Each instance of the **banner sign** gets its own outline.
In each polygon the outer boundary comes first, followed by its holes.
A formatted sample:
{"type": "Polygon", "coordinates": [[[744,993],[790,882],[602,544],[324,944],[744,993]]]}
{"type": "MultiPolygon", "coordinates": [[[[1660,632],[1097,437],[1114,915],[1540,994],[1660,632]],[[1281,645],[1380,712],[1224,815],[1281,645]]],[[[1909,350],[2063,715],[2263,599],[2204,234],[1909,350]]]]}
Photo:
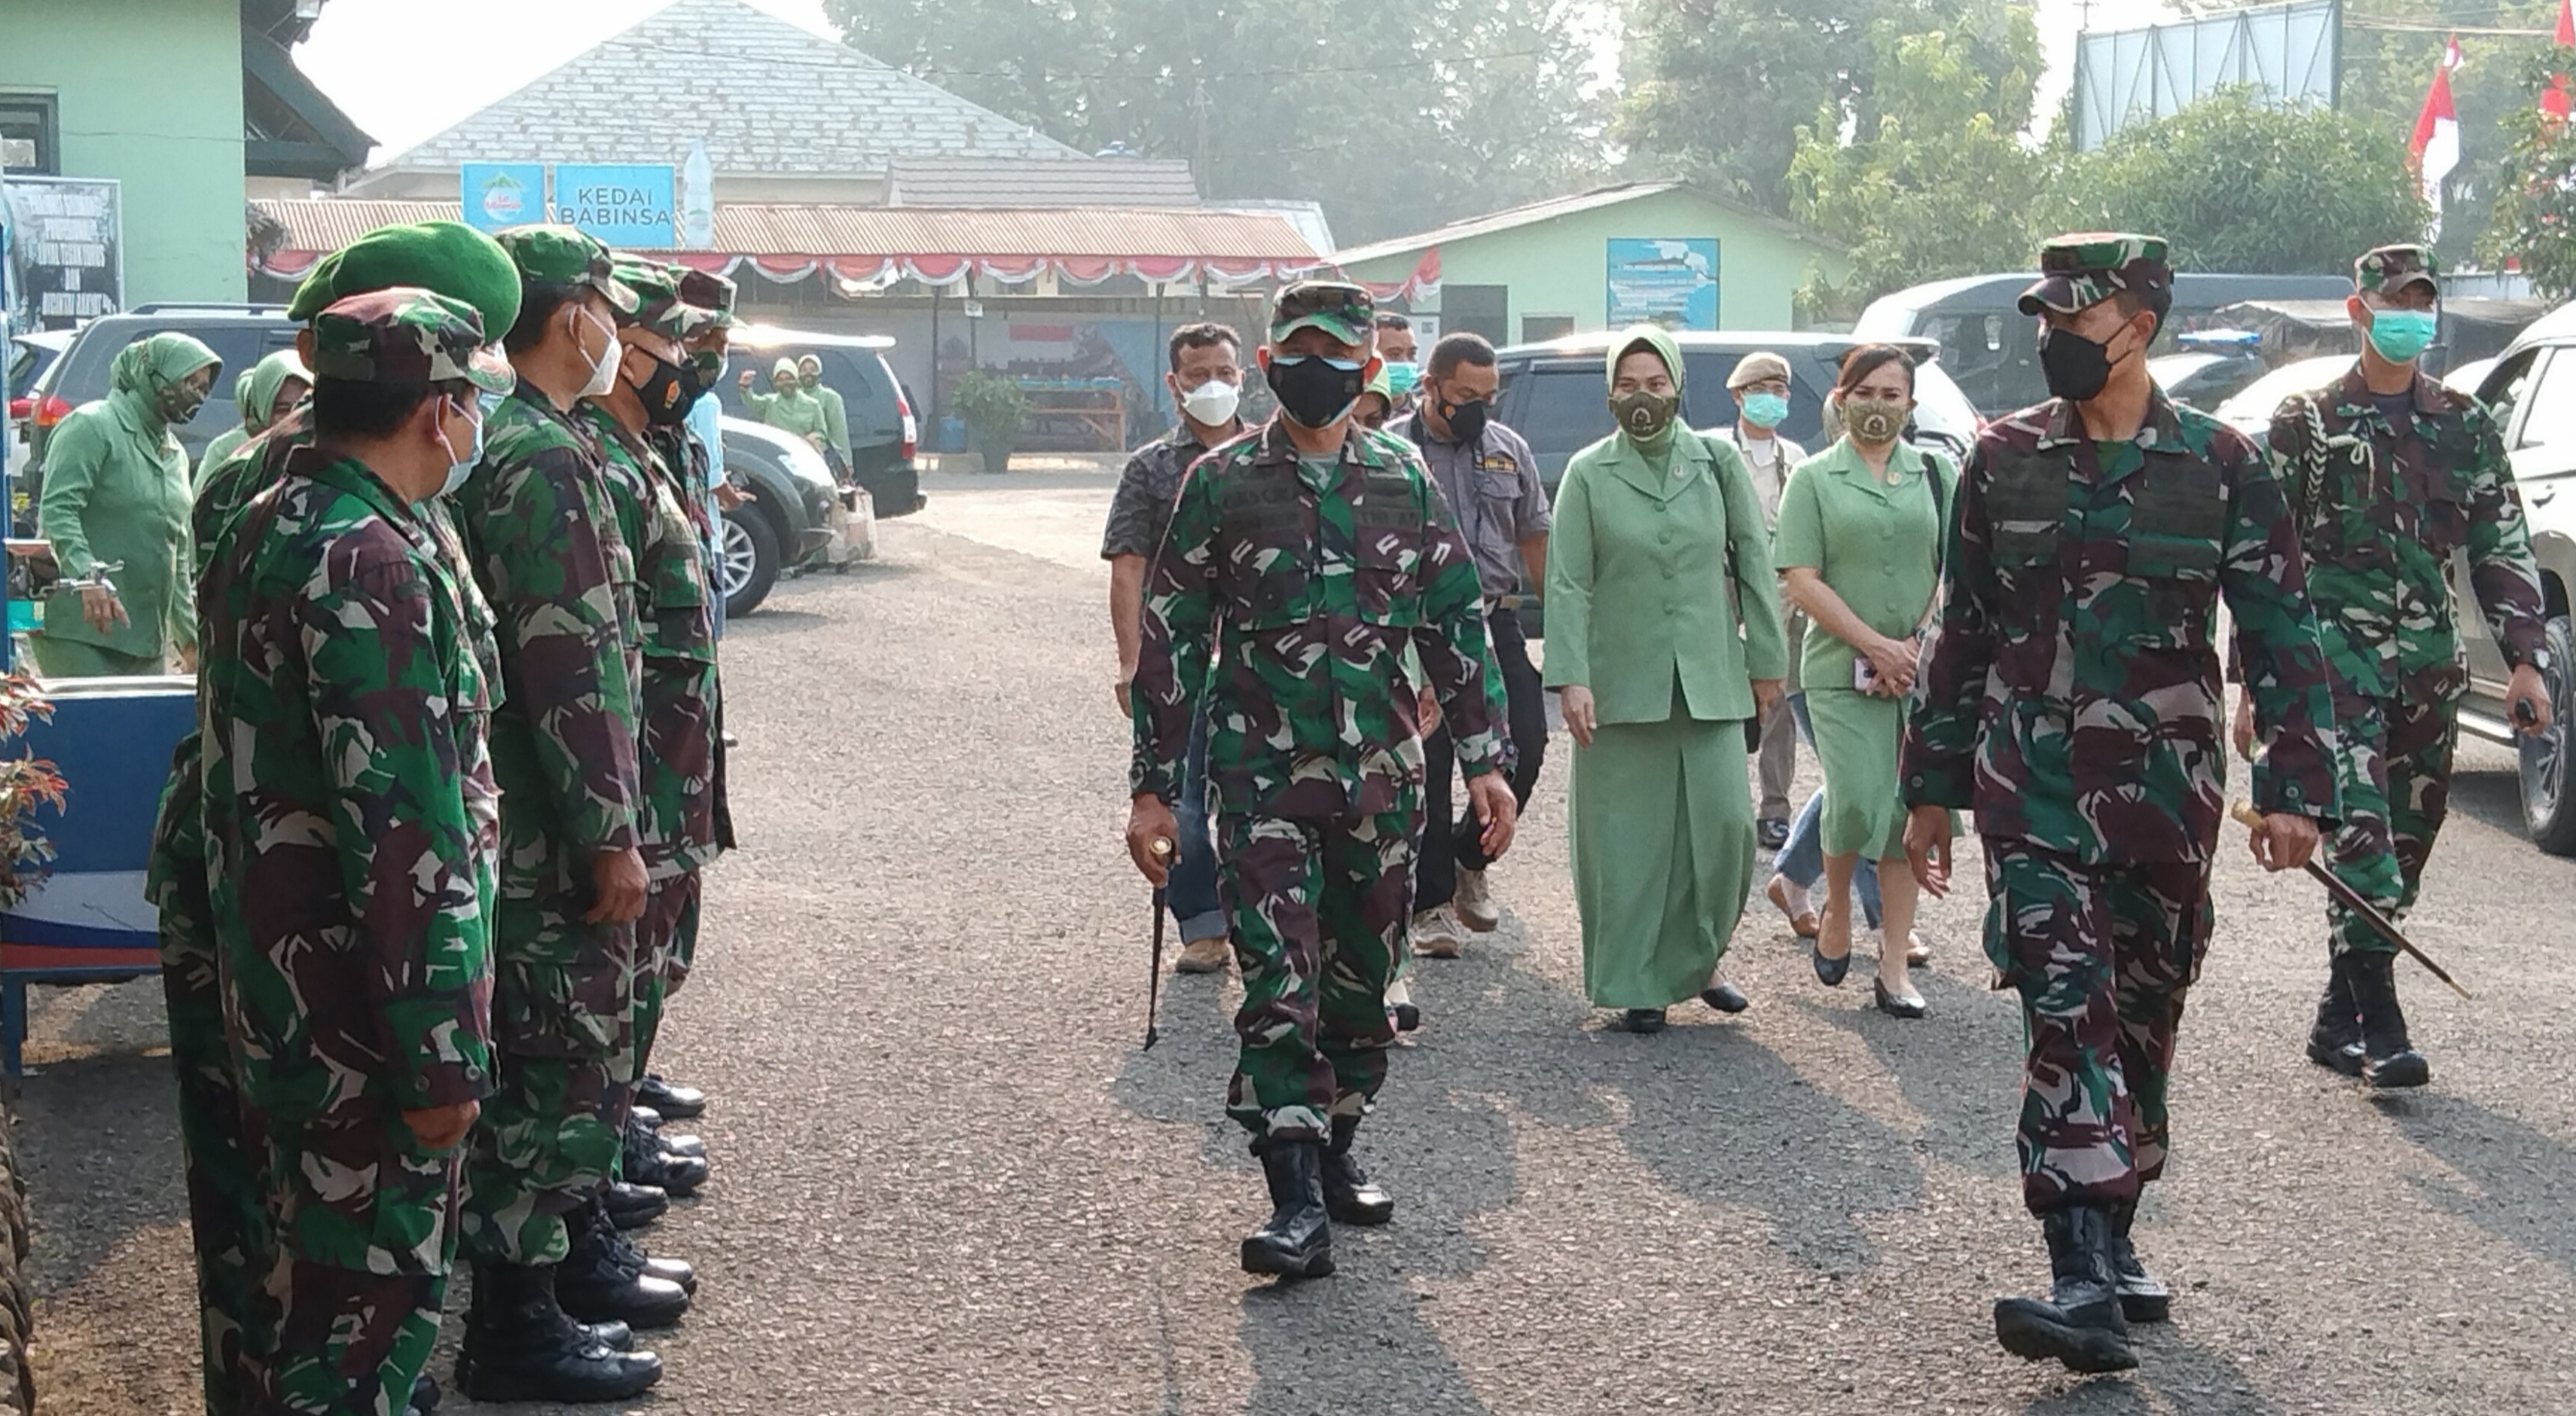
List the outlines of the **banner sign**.
{"type": "Polygon", "coordinates": [[[488,234],[514,226],[544,222],[547,210],[546,169],[541,163],[465,163],[460,166],[460,195],[465,223],[488,234]]]}
{"type": "Polygon", "coordinates": [[[16,331],[71,329],[82,321],[123,309],[120,184],[116,180],[48,177],[11,177],[0,183],[0,201],[6,201],[0,225],[9,229],[6,250],[9,329],[16,331]]]}
{"type": "Polygon", "coordinates": [[[1609,238],[1607,242],[1607,325],[1613,329],[1636,323],[1655,323],[1672,329],[1713,331],[1719,328],[1719,243],[1715,237],[1694,238],[1609,238]]]}
{"type": "Polygon", "coordinates": [[[554,173],[554,220],[581,229],[610,247],[668,250],[676,248],[676,185],[674,168],[668,165],[622,164],[557,164],[554,173]]]}

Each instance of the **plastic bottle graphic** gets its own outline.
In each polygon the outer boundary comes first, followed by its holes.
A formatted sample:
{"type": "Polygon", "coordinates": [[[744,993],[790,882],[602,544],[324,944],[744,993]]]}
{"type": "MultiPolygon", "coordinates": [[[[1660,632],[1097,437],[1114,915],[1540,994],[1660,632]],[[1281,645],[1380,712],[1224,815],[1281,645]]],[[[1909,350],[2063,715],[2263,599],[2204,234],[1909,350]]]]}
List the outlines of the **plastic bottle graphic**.
{"type": "Polygon", "coordinates": [[[682,172],[682,246],[689,249],[710,249],[714,244],[714,205],[712,163],[702,139],[693,139],[682,172]]]}

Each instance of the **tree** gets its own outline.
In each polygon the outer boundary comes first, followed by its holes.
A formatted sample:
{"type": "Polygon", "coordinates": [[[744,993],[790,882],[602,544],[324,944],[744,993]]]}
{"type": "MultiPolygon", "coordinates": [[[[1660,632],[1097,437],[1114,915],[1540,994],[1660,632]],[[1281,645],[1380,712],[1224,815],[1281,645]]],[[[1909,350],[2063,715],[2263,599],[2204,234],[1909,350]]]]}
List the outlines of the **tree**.
{"type": "Polygon", "coordinates": [[[1480,7],[1463,0],[1421,0],[1394,11],[1380,0],[1080,0],[828,0],[827,9],[851,45],[1088,152],[1119,142],[1144,155],[1190,159],[1204,194],[1320,200],[1344,241],[1400,234],[1563,190],[1605,165],[1606,100],[1589,91],[1582,26],[1590,0],[1506,0],[1480,7]]]}
{"type": "Polygon", "coordinates": [[[2534,60],[2529,64],[2525,103],[2508,128],[2514,137],[2499,178],[2491,221],[2478,253],[2497,265],[2516,261],[2539,295],[2554,301],[2576,297],[2576,124],[2544,121],[2537,106],[2537,96],[2562,61],[2534,60]]]}
{"type": "Polygon", "coordinates": [[[2097,151],[2069,158],[2046,210],[2056,230],[2107,229],[2153,232],[2169,239],[2176,266],[2197,271],[2260,273],[2348,273],[2358,252],[2384,242],[2422,240],[2431,216],[2406,165],[2405,139],[2348,114],[2310,107],[2274,108],[2259,102],[2248,89],[2212,94],[2169,117],[2128,126],[2097,151]]]}
{"type": "Polygon", "coordinates": [[[1873,35],[1876,123],[1843,141],[1841,111],[1827,106],[1796,134],[1795,154],[1786,178],[1793,213],[1815,230],[1834,233],[1849,245],[1852,276],[1839,289],[1813,281],[1801,298],[1814,314],[1846,315],[1888,290],[1943,277],[2019,266],[2035,244],[2029,204],[2009,197],[2042,189],[2052,159],[2024,142],[2042,59],[2037,32],[2029,11],[2003,15],[2004,31],[1982,47],[1951,31],[1903,33],[1884,20],[1873,35]],[[1980,68],[1979,48],[2009,56],[2001,69],[1980,68]]]}

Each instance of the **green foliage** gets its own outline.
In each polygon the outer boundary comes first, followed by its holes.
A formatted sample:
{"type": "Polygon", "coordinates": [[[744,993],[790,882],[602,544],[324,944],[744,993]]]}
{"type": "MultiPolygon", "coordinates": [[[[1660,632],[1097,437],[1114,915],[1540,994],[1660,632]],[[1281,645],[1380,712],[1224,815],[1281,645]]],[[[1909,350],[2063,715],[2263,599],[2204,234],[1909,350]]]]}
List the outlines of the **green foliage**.
{"type": "MultiPolygon", "coordinates": [[[[50,760],[0,756],[0,909],[14,907],[43,876],[43,865],[54,857],[51,843],[28,828],[37,807],[45,805],[62,808],[68,788],[50,760]]],[[[21,670],[0,678],[0,741],[21,738],[32,721],[50,719],[52,710],[35,678],[21,670]]]]}
{"type": "Polygon", "coordinates": [[[2546,125],[2537,109],[2537,95],[2547,81],[2550,63],[2539,59],[2529,63],[2526,102],[2507,126],[2513,142],[2501,164],[2491,223],[2483,234],[2479,254],[2496,265],[2517,260],[2538,294],[2553,301],[2576,297],[2576,125],[2546,125]]]}
{"type": "Polygon", "coordinates": [[[1008,453],[1024,424],[1029,406],[1027,395],[1016,382],[975,369],[958,379],[949,397],[958,417],[967,425],[972,442],[980,451],[1008,453]]]}
{"type": "Polygon", "coordinates": [[[2060,230],[2111,229],[2152,232],[2168,238],[2178,268],[2211,272],[2346,273],[2358,252],[2384,242],[2421,240],[2431,217],[2406,167],[2405,140],[2348,114],[2311,108],[2278,109],[2261,105],[2245,90],[2214,94],[2166,119],[2130,125],[2097,151],[2070,159],[2058,181],[2049,224],[2060,230]]]}
{"type": "Polygon", "coordinates": [[[1346,243],[1412,232],[1453,219],[1600,183],[1607,102],[1588,90],[1590,0],[1417,0],[1398,8],[1373,0],[1079,0],[827,0],[826,10],[852,45],[1087,152],[1120,142],[1147,156],[1190,159],[1206,196],[1317,199],[1346,243]]]}

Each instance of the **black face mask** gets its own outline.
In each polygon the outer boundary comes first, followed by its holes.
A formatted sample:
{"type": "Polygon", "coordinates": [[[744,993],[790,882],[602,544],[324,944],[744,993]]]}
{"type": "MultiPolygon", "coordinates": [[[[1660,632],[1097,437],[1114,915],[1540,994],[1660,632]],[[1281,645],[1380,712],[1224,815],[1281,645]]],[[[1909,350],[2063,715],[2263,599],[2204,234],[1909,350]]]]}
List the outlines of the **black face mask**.
{"type": "Polygon", "coordinates": [[[1365,388],[1365,363],[1330,360],[1321,356],[1278,355],[1273,357],[1265,377],[1285,416],[1300,425],[1314,430],[1329,427],[1348,414],[1365,388]]]}
{"type": "Polygon", "coordinates": [[[696,398],[686,388],[691,371],[688,367],[671,363],[647,353],[654,369],[644,382],[634,386],[634,392],[643,406],[647,422],[653,426],[668,427],[685,423],[696,398]]]}
{"type": "Polygon", "coordinates": [[[1489,401],[1480,398],[1456,404],[1442,399],[1439,407],[1443,419],[1450,429],[1450,441],[1461,446],[1475,442],[1486,428],[1490,410],[1489,401]]]}
{"type": "Polygon", "coordinates": [[[2109,358],[2106,344],[2088,339],[2063,328],[2044,328],[2039,338],[2039,353],[2046,385],[2052,395],[2081,403],[2097,397],[2107,385],[2114,361],[2109,358]]]}

